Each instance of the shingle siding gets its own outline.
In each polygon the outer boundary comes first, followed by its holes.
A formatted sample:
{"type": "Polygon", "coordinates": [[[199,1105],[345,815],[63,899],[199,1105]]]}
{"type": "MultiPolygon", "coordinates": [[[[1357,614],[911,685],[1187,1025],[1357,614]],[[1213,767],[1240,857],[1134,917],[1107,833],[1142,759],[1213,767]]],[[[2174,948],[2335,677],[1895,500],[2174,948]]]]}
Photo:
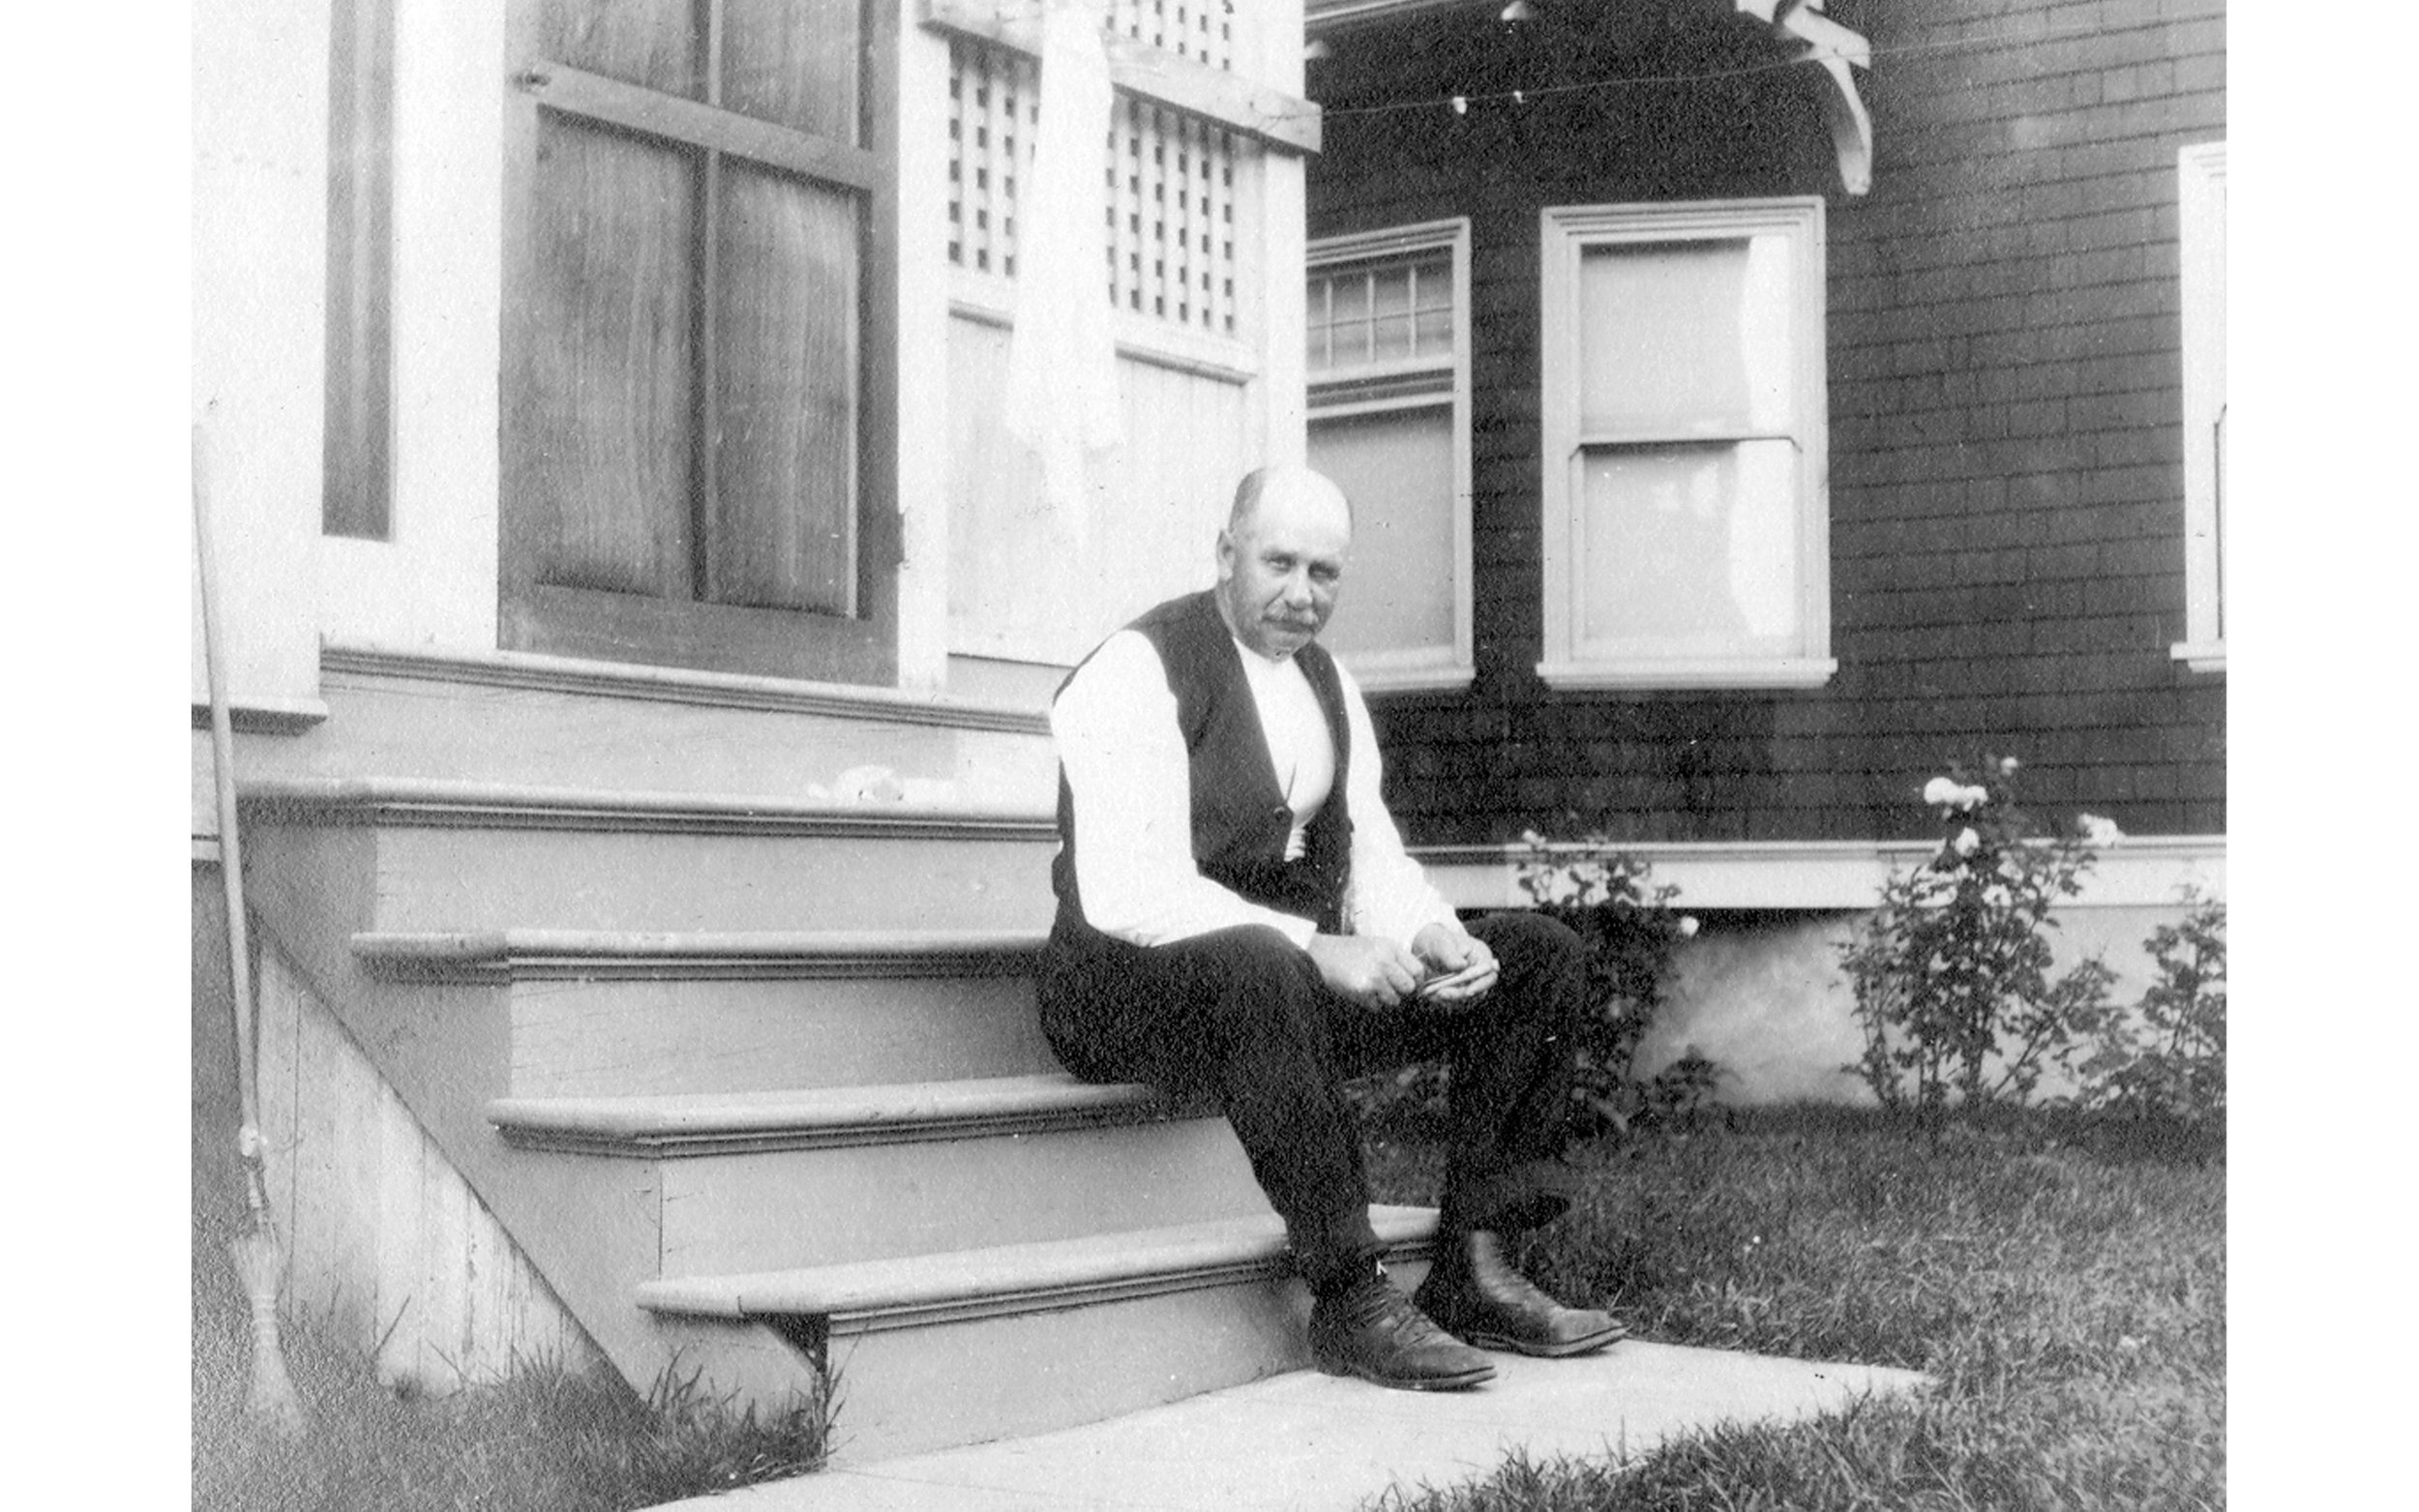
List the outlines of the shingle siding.
{"type": "Polygon", "coordinates": [[[1351,114],[1352,104],[1483,93],[1519,72],[1485,73],[1483,46],[1463,37],[1450,83],[1398,55],[1356,83],[1349,45],[1311,81],[1332,111],[1309,191],[1314,236],[1466,214],[1472,221],[1475,684],[1468,692],[1380,699],[1390,800],[1416,841],[1507,840],[1524,828],[1599,827],[1635,841],[1896,838],[1920,832],[1916,789],[1948,759],[1986,750],[2022,756],[2028,793],[2046,807],[2110,814],[2135,834],[2224,831],[2225,683],[2171,661],[2184,620],[2175,151],[2225,130],[2224,7],[2220,0],[1966,0],[1956,8],[1834,4],[1831,14],[1872,40],[1875,67],[1859,79],[1875,120],[1874,186],[1860,199],[1838,193],[1815,70],[1791,69],[1708,82],[1535,97],[1524,106],[1351,114]],[[1840,671],[1818,691],[1558,695],[1540,685],[1538,210],[1551,205],[1812,193],[1827,195],[1832,637],[1840,671]]]}

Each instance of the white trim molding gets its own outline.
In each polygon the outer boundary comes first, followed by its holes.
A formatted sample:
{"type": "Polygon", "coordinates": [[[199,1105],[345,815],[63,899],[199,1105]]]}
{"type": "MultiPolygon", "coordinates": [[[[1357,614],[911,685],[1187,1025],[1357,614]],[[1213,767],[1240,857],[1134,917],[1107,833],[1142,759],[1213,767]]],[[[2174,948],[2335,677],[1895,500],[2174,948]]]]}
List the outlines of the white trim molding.
{"type": "MultiPolygon", "coordinates": [[[[1835,842],[1652,842],[1557,845],[1553,849],[1577,856],[1616,851],[1650,864],[1655,881],[1678,886],[1674,906],[1688,909],[1858,911],[1874,907],[1890,875],[1923,864],[1940,848],[1932,842],[1838,841],[1835,842]]],[[[2095,867],[2072,905],[2085,907],[2173,905],[2187,885],[2216,900],[2225,897],[2225,836],[2127,837],[2097,850],[2095,867]]],[[[1517,865],[1530,853],[1524,845],[1413,846],[1413,853],[1449,903],[1460,908],[1522,907],[1531,902],[1517,883],[1517,865]]]]}
{"type": "MultiPolygon", "coordinates": [[[[1547,207],[1540,212],[1540,386],[1543,654],[1537,673],[1554,688],[1807,688],[1822,686],[1837,667],[1830,653],[1827,388],[1824,203],[1818,196],[1763,199],[1547,207]],[[1778,459],[1785,489],[1759,562],[1730,542],[1725,564],[1734,577],[1785,580],[1786,626],[1727,644],[1717,630],[1694,636],[1590,631],[1586,592],[1624,544],[1590,537],[1586,473],[1612,459],[1751,445],[1778,459]],[[1739,342],[1786,343],[1735,400],[1743,413],[1645,416],[1591,413],[1585,391],[1592,366],[1589,322],[1585,267],[1591,253],[1776,242],[1786,252],[1777,267],[1768,253],[1750,251],[1750,275],[1763,258],[1766,269],[1740,291],[1739,342]]],[[[1769,608],[1782,595],[1757,595],[1769,608]]]]}
{"type": "Polygon", "coordinates": [[[2225,576],[2232,501],[2225,463],[2228,416],[2226,370],[2226,147],[2222,141],[2186,146],[2178,152],[2178,235],[2180,292],[2187,639],[2171,648],[2171,656],[2196,671],[2224,671],[2225,664],[2225,576]]]}

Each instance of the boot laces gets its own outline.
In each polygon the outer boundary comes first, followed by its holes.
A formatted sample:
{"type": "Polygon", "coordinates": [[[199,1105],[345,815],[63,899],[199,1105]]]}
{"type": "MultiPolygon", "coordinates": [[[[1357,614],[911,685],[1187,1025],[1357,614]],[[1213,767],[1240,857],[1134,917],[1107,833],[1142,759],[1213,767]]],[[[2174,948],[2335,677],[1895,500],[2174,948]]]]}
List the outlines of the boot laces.
{"type": "Polygon", "coordinates": [[[1337,1299],[1340,1320],[1354,1330],[1381,1327],[1419,1344],[1445,1337],[1442,1330],[1382,1272],[1356,1285],[1337,1299]]]}
{"type": "Polygon", "coordinates": [[[1534,1285],[1513,1266],[1504,1255],[1499,1237],[1491,1231],[1479,1230],[1469,1234],[1470,1279],[1481,1292],[1499,1302],[1535,1310],[1565,1311],[1565,1306],[1534,1285]]]}

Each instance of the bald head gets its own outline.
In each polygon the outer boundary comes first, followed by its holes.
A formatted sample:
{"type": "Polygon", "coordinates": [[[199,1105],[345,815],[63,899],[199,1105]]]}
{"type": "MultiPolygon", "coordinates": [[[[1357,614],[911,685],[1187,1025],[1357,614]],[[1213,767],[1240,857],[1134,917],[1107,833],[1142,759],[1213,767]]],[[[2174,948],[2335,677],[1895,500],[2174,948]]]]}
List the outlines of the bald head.
{"type": "Polygon", "coordinates": [[[1222,616],[1237,638],[1255,652],[1276,660],[1291,655],[1314,638],[1330,616],[1349,550],[1352,529],[1349,503],[1333,482],[1304,466],[1265,467],[1246,476],[1238,489],[1228,523],[1216,540],[1219,578],[1216,596],[1222,616]]]}
{"type": "Polygon", "coordinates": [[[1250,526],[1265,503],[1277,508],[1317,512],[1331,510],[1339,513],[1348,535],[1352,526],[1350,502],[1331,479],[1301,464],[1279,464],[1259,468],[1245,475],[1236,489],[1226,528],[1230,534],[1250,526]]]}

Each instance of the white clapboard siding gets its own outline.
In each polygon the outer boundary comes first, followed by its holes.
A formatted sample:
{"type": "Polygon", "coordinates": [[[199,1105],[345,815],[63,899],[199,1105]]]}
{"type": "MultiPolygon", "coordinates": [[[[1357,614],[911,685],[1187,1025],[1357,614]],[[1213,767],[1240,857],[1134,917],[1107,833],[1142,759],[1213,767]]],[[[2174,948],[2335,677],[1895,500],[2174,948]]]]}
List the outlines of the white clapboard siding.
{"type": "Polygon", "coordinates": [[[603,1368],[603,1359],[541,1277],[298,973],[273,949],[264,949],[258,973],[261,1118],[272,1208],[287,1245],[286,1306],[375,1357],[380,1379],[434,1392],[500,1379],[520,1360],[557,1359],[572,1369],[603,1368]]]}
{"type": "Polygon", "coordinates": [[[1001,421],[1010,332],[981,315],[960,313],[950,321],[950,649],[959,654],[1071,664],[1103,635],[1157,601],[1213,580],[1213,540],[1251,451],[1245,385],[1219,373],[1189,371],[1132,354],[1119,360],[1124,440],[1079,525],[1045,506],[1033,456],[1006,435],[1001,421]]]}

